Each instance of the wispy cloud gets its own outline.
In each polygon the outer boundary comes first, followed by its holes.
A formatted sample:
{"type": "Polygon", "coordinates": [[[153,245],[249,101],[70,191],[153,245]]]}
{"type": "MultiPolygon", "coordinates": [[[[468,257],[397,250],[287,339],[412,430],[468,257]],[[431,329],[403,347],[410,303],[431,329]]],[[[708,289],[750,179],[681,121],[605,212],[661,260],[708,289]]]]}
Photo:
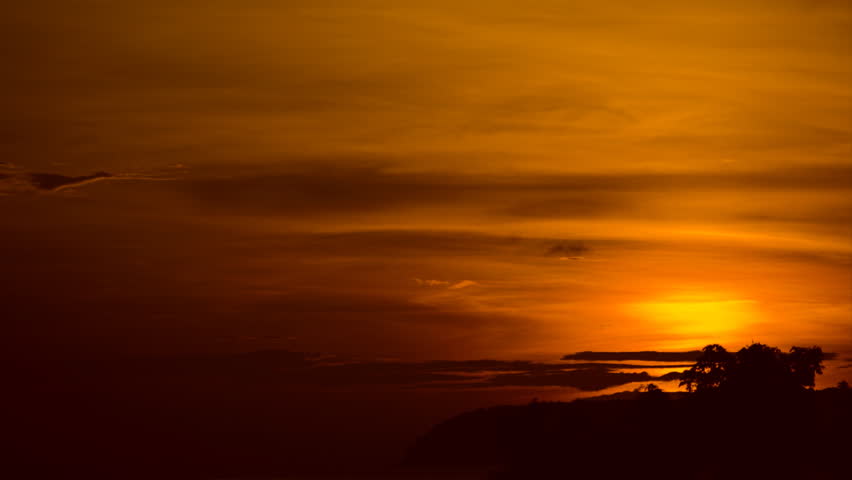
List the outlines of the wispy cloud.
{"type": "Polygon", "coordinates": [[[461,281],[456,283],[450,286],[449,288],[453,290],[457,290],[478,285],[479,285],[477,282],[469,280],[463,280],[461,281]]]}
{"type": "Polygon", "coordinates": [[[471,280],[462,280],[454,283],[449,281],[429,279],[414,278],[414,280],[418,285],[428,287],[440,287],[452,290],[459,290],[470,287],[480,285],[476,282],[471,280]]]}
{"type": "Polygon", "coordinates": [[[63,175],[47,173],[35,173],[29,174],[30,183],[37,189],[51,191],[59,191],[65,189],[72,188],[107,179],[115,178],[115,176],[106,172],[98,172],[90,175],[71,177],[63,175]]]}
{"type": "Polygon", "coordinates": [[[426,279],[426,280],[418,278],[414,278],[414,280],[417,284],[421,286],[434,287],[448,286],[451,282],[438,280],[430,279],[426,279]]]}
{"type": "Polygon", "coordinates": [[[124,180],[147,181],[170,180],[171,176],[155,174],[133,173],[125,173],[115,174],[103,171],[96,172],[90,175],[74,176],[52,173],[32,173],[22,172],[15,166],[8,164],[5,174],[0,164],[0,194],[7,194],[33,192],[51,193],[74,189],[97,182],[111,180],[124,180]]]}

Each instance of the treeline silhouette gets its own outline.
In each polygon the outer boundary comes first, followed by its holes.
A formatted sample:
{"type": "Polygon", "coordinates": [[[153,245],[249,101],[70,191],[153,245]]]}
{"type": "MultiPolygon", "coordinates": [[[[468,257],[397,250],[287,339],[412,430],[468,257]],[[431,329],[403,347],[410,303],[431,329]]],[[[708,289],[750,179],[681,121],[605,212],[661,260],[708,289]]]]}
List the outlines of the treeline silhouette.
{"type": "Polygon", "coordinates": [[[813,479],[852,478],[849,455],[852,450],[852,393],[845,381],[834,388],[814,390],[815,376],[822,373],[823,351],[818,347],[793,347],[788,353],[755,342],[732,354],[719,345],[709,345],[700,352],[695,364],[682,375],[681,383],[689,392],[666,393],[653,384],[638,391],[565,403],[534,401],[528,405],[496,407],[469,412],[438,425],[418,440],[406,459],[409,465],[427,469],[456,468],[483,468],[491,471],[493,480],[595,478],[704,479],[813,479]]]}
{"type": "Polygon", "coordinates": [[[777,395],[794,394],[804,389],[814,389],[816,374],[822,374],[824,354],[820,347],[792,347],[789,353],[783,353],[777,348],[758,343],[754,343],[733,354],[720,345],[714,344],[705,347],[694,365],[681,375],[680,385],[686,387],[688,391],[705,392],[720,391],[738,395],[777,395]]]}

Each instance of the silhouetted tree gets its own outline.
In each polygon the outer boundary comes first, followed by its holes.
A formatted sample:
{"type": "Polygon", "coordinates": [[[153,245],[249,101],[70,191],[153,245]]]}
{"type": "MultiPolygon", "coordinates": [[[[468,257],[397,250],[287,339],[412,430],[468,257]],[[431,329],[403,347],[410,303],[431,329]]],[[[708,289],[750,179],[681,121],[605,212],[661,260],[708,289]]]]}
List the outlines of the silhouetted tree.
{"type": "Polygon", "coordinates": [[[790,392],[796,389],[797,385],[788,362],[783,353],[777,348],[758,343],[754,343],[736,352],[735,361],[727,373],[727,377],[721,386],[731,391],[754,393],[771,392],[790,392]]]}
{"type": "Polygon", "coordinates": [[[679,386],[685,386],[689,392],[697,391],[699,392],[711,390],[718,388],[727,378],[730,367],[734,360],[734,356],[728,352],[725,348],[717,344],[712,344],[703,348],[701,354],[694,365],[688,370],[683,373],[679,386]]]}
{"type": "Polygon", "coordinates": [[[815,374],[822,374],[822,363],[824,356],[822,349],[817,346],[807,348],[793,346],[788,356],[789,363],[796,381],[801,385],[812,389],[815,385],[815,374]]]}
{"type": "Polygon", "coordinates": [[[650,383],[646,385],[643,384],[635,388],[633,391],[637,393],[658,393],[664,391],[654,383],[650,383]]]}
{"type": "Polygon", "coordinates": [[[777,348],[758,343],[754,343],[733,354],[729,353],[722,346],[715,344],[706,346],[694,365],[682,375],[680,385],[685,386],[689,392],[726,391],[761,393],[786,393],[814,387],[816,374],[821,374],[824,355],[820,347],[792,347],[789,353],[783,353],[777,348]]]}

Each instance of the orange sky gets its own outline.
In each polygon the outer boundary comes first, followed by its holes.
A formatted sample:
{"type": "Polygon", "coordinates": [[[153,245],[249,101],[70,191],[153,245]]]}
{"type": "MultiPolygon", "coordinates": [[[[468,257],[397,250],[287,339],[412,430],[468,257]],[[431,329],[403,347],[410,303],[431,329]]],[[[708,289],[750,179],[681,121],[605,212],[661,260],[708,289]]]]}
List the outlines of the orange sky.
{"type": "Polygon", "coordinates": [[[57,345],[145,352],[289,349],[408,358],[544,358],[579,350],[680,350],[718,342],[735,349],[752,340],[780,346],[819,344],[829,351],[852,352],[852,4],[847,0],[673,2],[467,1],[76,1],[42,0],[9,6],[0,21],[4,58],[4,118],[0,123],[0,247],[4,268],[1,294],[21,334],[57,345]],[[35,172],[77,177],[104,171],[110,178],[38,177],[35,172]]]}

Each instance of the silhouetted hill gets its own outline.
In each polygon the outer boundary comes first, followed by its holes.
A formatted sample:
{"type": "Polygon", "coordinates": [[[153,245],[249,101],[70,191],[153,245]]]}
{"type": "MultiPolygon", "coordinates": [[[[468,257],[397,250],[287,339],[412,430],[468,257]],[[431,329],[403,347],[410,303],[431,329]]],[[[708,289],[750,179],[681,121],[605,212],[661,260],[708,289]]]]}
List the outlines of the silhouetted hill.
{"type": "MultiPolygon", "coordinates": [[[[289,478],[296,473],[350,479],[355,471],[372,480],[396,467],[415,438],[438,421],[482,405],[515,404],[558,385],[590,390],[637,381],[677,378],[678,371],[656,377],[657,366],[616,363],[581,362],[569,364],[492,360],[410,362],[361,360],[318,353],[261,351],[238,354],[147,358],[35,353],[17,356],[10,365],[9,421],[4,425],[12,443],[0,472],[4,478],[42,478],[133,479],[289,478]]],[[[411,452],[409,465],[428,468],[424,477],[415,469],[412,478],[447,479],[450,472],[502,471],[505,478],[564,478],[551,472],[581,473],[590,478],[606,478],[612,474],[664,478],[673,472],[686,479],[697,472],[717,473],[753,444],[766,446],[748,458],[770,458],[769,449],[793,466],[777,468],[782,473],[823,466],[837,472],[836,461],[848,446],[850,396],[839,391],[802,392],[793,398],[749,400],[681,394],[626,392],[570,404],[549,403],[479,410],[448,420],[421,439],[411,452]],[[710,454],[717,451],[727,452],[719,459],[710,454]]]]}
{"type": "MultiPolygon", "coordinates": [[[[10,421],[4,425],[13,443],[6,456],[12,460],[0,468],[0,478],[34,478],[140,479],[281,478],[296,474],[350,478],[351,472],[362,472],[367,479],[398,465],[408,446],[435,422],[477,406],[523,401],[536,393],[539,386],[570,386],[590,390],[661,378],[645,372],[655,372],[655,366],[589,363],[562,364],[496,360],[432,361],[416,362],[365,360],[326,354],[270,350],[244,353],[151,357],[130,357],[35,350],[15,355],[10,365],[10,421]]],[[[448,478],[443,474],[426,478],[448,478]]]]}
{"type": "Polygon", "coordinates": [[[852,395],[848,390],[829,389],[783,398],[755,398],[677,393],[626,393],[565,403],[540,402],[522,406],[500,406],[468,412],[443,422],[419,439],[407,458],[408,465],[423,468],[470,468],[476,466],[493,472],[493,479],[566,478],[743,479],[781,478],[787,479],[850,478],[849,453],[852,449],[852,395]]]}

